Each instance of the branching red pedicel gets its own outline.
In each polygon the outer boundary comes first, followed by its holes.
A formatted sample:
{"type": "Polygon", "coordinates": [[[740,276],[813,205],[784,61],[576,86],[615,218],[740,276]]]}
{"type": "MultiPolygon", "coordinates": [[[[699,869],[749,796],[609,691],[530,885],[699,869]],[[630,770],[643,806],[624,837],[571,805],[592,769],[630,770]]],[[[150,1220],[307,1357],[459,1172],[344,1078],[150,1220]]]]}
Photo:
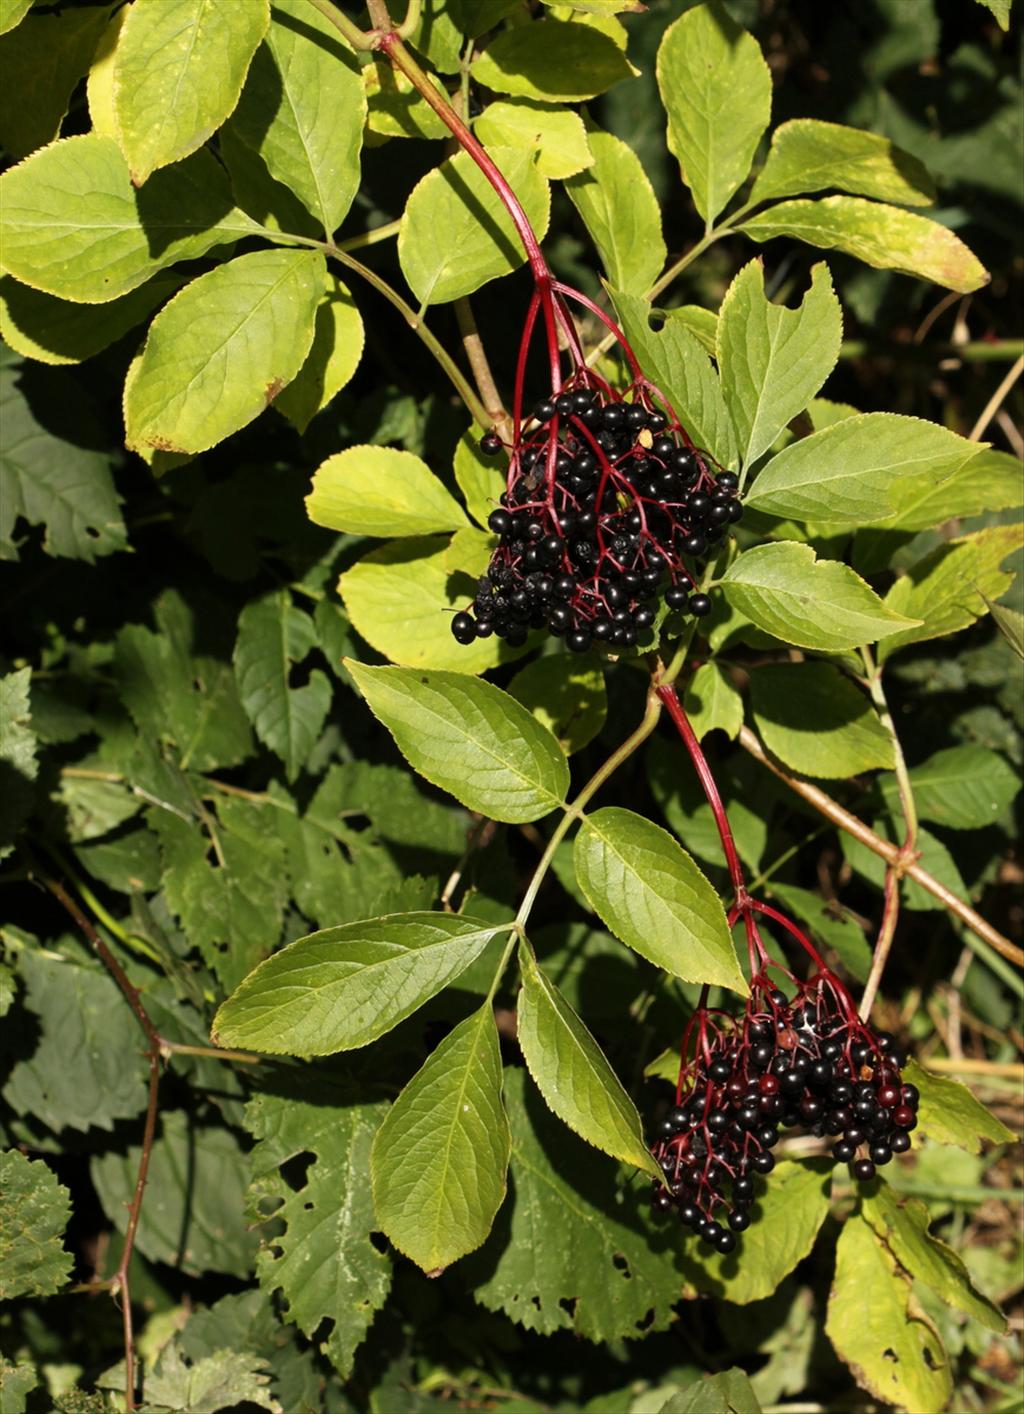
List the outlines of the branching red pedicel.
{"type": "Polygon", "coordinates": [[[916,1122],[918,1091],[900,1078],[905,1058],[892,1035],[876,1032],[859,1018],[853,998],[800,928],[776,908],[750,897],[723,804],[706,759],[672,683],[656,689],[692,759],[716,821],[736,897],[727,919],[731,927],[742,918],[747,942],[751,992],[739,1017],[709,1007],[706,987],[684,1034],[675,1103],[652,1150],[666,1177],[654,1186],[652,1201],[656,1212],[678,1211],[681,1220],[707,1244],[726,1254],[736,1246],[736,1235],[749,1227],[755,1176],[771,1173],[781,1129],[799,1126],[817,1136],[833,1138],[832,1157],[849,1165],[852,1178],[867,1182],[897,1154],[907,1152],[916,1122]],[[809,963],[803,978],[768,954],[760,921],[770,921],[798,945],[809,963]]]}

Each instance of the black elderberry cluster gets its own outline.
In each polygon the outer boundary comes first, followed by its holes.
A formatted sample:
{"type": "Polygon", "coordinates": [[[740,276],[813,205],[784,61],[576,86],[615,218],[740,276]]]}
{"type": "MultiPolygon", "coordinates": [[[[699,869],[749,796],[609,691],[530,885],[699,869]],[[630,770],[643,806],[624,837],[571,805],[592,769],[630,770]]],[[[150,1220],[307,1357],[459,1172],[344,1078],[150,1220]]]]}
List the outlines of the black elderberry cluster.
{"type": "Polygon", "coordinates": [[[710,1247],[728,1254],[751,1221],[755,1177],[769,1174],[775,1166],[773,1151],[783,1129],[799,1126],[817,1136],[835,1138],[831,1151],[836,1160],[848,1163],[852,1177],[866,1182],[895,1155],[908,1151],[916,1121],[918,1090],[900,1079],[905,1058],[892,1038],[828,1007],[819,991],[790,1003],[783,992],[776,990],[753,996],[741,1024],[734,1031],[716,1033],[688,1070],[686,1090],[660,1126],[660,1135],[652,1150],[666,1177],[653,1187],[652,1204],[656,1212],[672,1211],[710,1247]]]}
{"type": "MultiPolygon", "coordinates": [[[[711,609],[709,597],[694,590],[695,578],[688,566],[709,554],[742,513],[735,474],[722,471],[715,477],[679,427],[641,401],[609,400],[590,387],[576,387],[536,406],[529,429],[512,452],[508,486],[488,525],[501,538],[471,607],[453,618],[452,633],[463,645],[494,634],[514,645],[523,644],[530,629],[546,628],[578,653],[596,644],[629,648],[654,623],[659,597],[673,610],[704,617],[711,609]]],[[[503,445],[491,432],[480,441],[483,452],[494,455],[503,445]]]]}

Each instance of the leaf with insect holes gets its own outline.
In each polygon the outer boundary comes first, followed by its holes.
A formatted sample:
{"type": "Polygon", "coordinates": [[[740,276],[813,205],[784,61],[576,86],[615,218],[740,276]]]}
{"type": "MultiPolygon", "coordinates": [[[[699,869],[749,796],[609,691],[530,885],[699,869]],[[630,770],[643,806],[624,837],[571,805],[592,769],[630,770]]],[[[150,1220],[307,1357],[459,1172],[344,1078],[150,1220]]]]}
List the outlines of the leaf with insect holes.
{"type": "Polygon", "coordinates": [[[630,146],[611,134],[594,129],[587,134],[594,160],[587,169],[566,181],[565,188],[597,248],[609,282],[616,288],[644,293],[664,268],[667,253],[662,233],[660,208],[642,163],[630,146]]]}
{"type": "Polygon", "coordinates": [[[218,1009],[212,1030],[218,1044],[253,1049],[262,1053],[316,1056],[362,1047],[388,1032],[459,976],[509,923],[492,924],[459,915],[421,912],[365,920],[328,928],[291,943],[255,968],[218,1009]]]}
{"type": "Polygon", "coordinates": [[[639,954],[670,973],[689,981],[718,984],[744,994],[746,990],[719,895],[692,859],[666,831],[633,812],[609,806],[585,817],[575,842],[574,857],[577,878],[593,909],[612,932],[639,954]]]}
{"type": "Polygon", "coordinates": [[[771,75],[756,41],[736,23],[718,0],[691,8],[666,29],[657,57],[657,81],[668,119],[668,146],[678,161],[700,214],[709,225],[724,207],[748,175],[757,145],[770,120],[772,92],[771,75]]]}
{"type": "Polygon", "coordinates": [[[800,647],[832,651],[856,647],[907,631],[916,632],[906,617],[890,605],[892,593],[884,603],[852,569],[836,560],[818,559],[812,546],[787,541],[757,546],[738,555],[720,582],[726,599],[766,632],[800,647]]]}
{"type": "Polygon", "coordinates": [[[502,1063],[492,1006],[489,1001],[448,1033],[399,1095],[374,1138],[371,1161],[374,1205],[378,1221],[392,1243],[432,1277],[483,1243],[505,1196],[511,1133],[502,1100],[502,1063]]]}
{"type": "Polygon", "coordinates": [[[179,0],[171,7],[162,0],[133,0],[118,38],[112,73],[116,128],[136,186],[141,187],[154,170],[178,161],[196,150],[217,130],[235,108],[254,53],[270,24],[270,0],[249,0],[241,7],[228,0],[179,0]]]}
{"type": "Polygon", "coordinates": [[[505,1096],[512,1133],[511,1194],[489,1241],[463,1268],[476,1300],[489,1310],[502,1312],[528,1330],[547,1335],[565,1329],[599,1344],[666,1328],[673,1319],[681,1284],[676,1244],[668,1232],[655,1226],[644,1204],[621,1200],[622,1167],[576,1137],[545,1105],[522,1067],[506,1071],[505,1096]],[[537,1241],[537,1233],[558,1233],[558,1241],[537,1241]]]}
{"type": "Polygon", "coordinates": [[[827,378],[838,358],[842,334],[842,315],[827,266],[821,263],[812,267],[810,288],[797,311],[772,303],[765,295],[763,262],[754,259],[740,270],[724,296],[717,324],[717,355],[724,397],[737,430],[739,458],[747,467],[770,447],[782,429],[805,408],[827,378]]]}
{"type": "Polygon", "coordinates": [[[368,666],[346,659],[346,666],[372,711],[390,731],[403,755],[417,772],[474,811],[510,823],[523,823],[540,818],[563,804],[570,780],[567,762],[554,737],[513,697],[491,684],[463,674],[368,666]]]}
{"type": "Polygon", "coordinates": [[[331,704],[332,690],[325,672],[314,668],[304,686],[294,686],[290,680],[294,666],[302,663],[317,644],[317,634],[311,616],[293,604],[288,590],[279,590],[247,604],[239,617],[233,662],[240,700],[258,737],[283,760],[288,778],[293,781],[303,767],[319,735],[331,704]]]}
{"type": "Polygon", "coordinates": [[[781,202],[742,222],[737,229],[760,243],[784,235],[817,247],[842,251],[873,267],[901,272],[959,292],[971,292],[987,284],[991,277],[974,254],[949,228],[912,212],[851,196],[836,196],[815,200],[794,200],[781,202]]]}
{"type": "Polygon", "coordinates": [[[936,1414],[945,1409],[952,1390],[950,1365],[937,1331],[914,1301],[910,1281],[864,1217],[855,1214],[844,1223],[839,1239],[834,1276],[825,1329],[839,1357],[849,1365],[859,1381],[872,1394],[889,1404],[921,1414],[936,1414]]]}
{"type": "MultiPolygon", "coordinates": [[[[426,175],[413,190],[403,212],[398,239],[398,256],[405,278],[421,304],[442,303],[470,294],[488,282],[519,267],[527,257],[512,220],[493,187],[466,152],[460,152],[426,175]]],[[[550,212],[550,194],[547,180],[539,173],[533,152],[515,148],[494,148],[489,154],[515,193],[539,239],[546,233],[550,212]]]]}
{"type": "Polygon", "coordinates": [[[0,1300],[6,1301],[19,1296],[46,1296],[58,1291],[69,1279],[73,1257],[61,1240],[71,1216],[70,1196],[43,1159],[31,1160],[17,1150],[0,1153],[0,1300]]]}
{"type": "Polygon", "coordinates": [[[132,368],[125,387],[126,442],[130,448],[194,453],[212,447],[256,418],[298,373],[312,346],[317,308],[325,276],[324,258],[318,251],[261,250],[236,257],[193,281],[172,299],[152,322],[140,359],[132,368]]]}
{"type": "Polygon", "coordinates": [[[203,255],[215,246],[258,232],[257,224],[234,207],[226,175],[209,152],[201,151],[161,172],[139,192],[132,185],[127,165],[114,139],[90,133],[56,141],[0,176],[0,201],[4,214],[4,271],[29,286],[64,299],[89,304],[102,303],[128,293],[171,264],[203,255]]]}
{"type": "Polygon", "coordinates": [[[412,536],[462,528],[468,522],[462,509],[422,459],[404,450],[370,445],[348,447],[323,461],[314,474],[312,491],[306,499],[307,514],[316,524],[353,534],[385,537],[412,536]]]}
{"type": "Polygon", "coordinates": [[[628,1163],[643,1172],[660,1177],[660,1170],[644,1141],[640,1116],[591,1033],[533,958],[527,946],[520,947],[522,985],[517,1008],[519,1042],[530,1073],[551,1110],[578,1135],[603,1152],[628,1163]]]}
{"type": "Polygon", "coordinates": [[[255,1265],[261,1288],[267,1297],[281,1291],[288,1319],[310,1338],[325,1330],[319,1347],[345,1379],[351,1372],[354,1355],[391,1288],[391,1261],[371,1240],[377,1226],[370,1193],[370,1152],[374,1133],[387,1112],[384,1103],[359,1103],[356,1096],[330,1075],[306,1072],[301,1077],[277,1075],[273,1092],[257,1093],[246,1110],[246,1123],[254,1139],[249,1205],[274,1214],[255,1265]],[[282,1168],[301,1155],[313,1155],[300,1186],[291,1186],[282,1168]]]}
{"type": "Polygon", "coordinates": [[[994,1304],[976,1290],[963,1262],[955,1251],[930,1233],[931,1216],[925,1204],[915,1197],[900,1196],[883,1179],[862,1198],[862,1213],[899,1263],[916,1279],[928,1285],[948,1304],[972,1317],[988,1329],[997,1333],[1006,1331],[1006,1319],[994,1304]]]}
{"type": "Polygon", "coordinates": [[[922,162],[880,134],[815,119],[797,119],[779,124],[772,136],[771,148],[751,192],[751,203],[831,189],[906,206],[929,205],[936,199],[935,185],[922,162]]]}

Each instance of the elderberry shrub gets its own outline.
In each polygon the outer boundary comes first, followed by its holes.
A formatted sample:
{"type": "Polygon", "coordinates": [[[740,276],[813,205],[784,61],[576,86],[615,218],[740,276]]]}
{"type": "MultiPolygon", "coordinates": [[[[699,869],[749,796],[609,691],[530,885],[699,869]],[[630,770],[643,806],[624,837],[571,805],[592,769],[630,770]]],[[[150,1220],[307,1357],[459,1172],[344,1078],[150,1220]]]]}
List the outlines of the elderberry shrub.
{"type": "MultiPolygon", "coordinates": [[[[710,598],[694,590],[695,578],[689,566],[711,553],[742,513],[733,472],[712,473],[681,427],[642,400],[617,400],[581,384],[537,405],[528,427],[513,446],[506,492],[487,523],[500,540],[471,607],[452,619],[452,633],[462,645],[495,634],[516,647],[525,641],[529,630],[546,628],[578,653],[596,644],[629,648],[654,622],[659,598],[672,610],[702,617],[711,611],[710,598]]],[[[496,454],[502,443],[490,432],[479,443],[484,454],[496,454]]]]}
{"type": "Polygon", "coordinates": [[[854,1179],[867,1182],[896,1155],[908,1151],[917,1120],[918,1090],[900,1078],[905,1057],[892,1037],[863,1024],[845,1001],[845,990],[834,990],[820,977],[801,986],[795,999],[755,978],[744,1014],[720,1027],[699,1016],[697,1057],[683,1071],[675,1106],[662,1121],[652,1151],[665,1176],[653,1185],[652,1206],[656,1212],[677,1212],[682,1223],[718,1252],[729,1253],[752,1220],[756,1177],[770,1175],[781,1130],[797,1127],[835,1140],[831,1150],[834,1159],[847,1163],[854,1179]]]}

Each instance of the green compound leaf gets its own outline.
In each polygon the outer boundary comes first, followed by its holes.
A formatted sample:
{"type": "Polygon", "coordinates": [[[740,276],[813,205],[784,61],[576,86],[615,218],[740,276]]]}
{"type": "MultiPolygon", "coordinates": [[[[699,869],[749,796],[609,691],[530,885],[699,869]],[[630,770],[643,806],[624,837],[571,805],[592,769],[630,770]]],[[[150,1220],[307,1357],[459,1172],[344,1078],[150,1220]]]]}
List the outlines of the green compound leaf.
{"type": "Polygon", "coordinates": [[[246,1110],[246,1122],[256,1142],[252,1157],[251,1204],[266,1208],[285,1229],[269,1230],[255,1264],[261,1289],[269,1297],[279,1290],[285,1299],[287,1318],[311,1339],[326,1321],[331,1325],[319,1348],[345,1379],[351,1374],[354,1355],[391,1288],[391,1263],[370,1238],[377,1227],[370,1193],[370,1151],[374,1133],[386,1111],[385,1104],[355,1104],[353,1094],[334,1086],[329,1078],[304,1074],[301,1081],[276,1078],[274,1091],[256,1095],[246,1110]],[[300,1155],[313,1153],[301,1187],[291,1187],[281,1168],[300,1155]]]}
{"type": "Polygon", "coordinates": [[[746,992],[719,896],[693,860],[666,831],[631,811],[609,806],[584,818],[573,849],[578,882],[595,912],[616,936],[647,960],[684,980],[722,985],[742,994],[746,992]]]}
{"type": "MultiPolygon", "coordinates": [[[[997,752],[975,744],[965,744],[939,751],[909,772],[918,816],[953,829],[979,829],[995,822],[1016,797],[1021,785],[1019,773],[997,752]]],[[[898,802],[896,784],[886,779],[879,782],[886,802],[891,808],[898,802]]]]}
{"type": "Polygon", "coordinates": [[[833,651],[856,647],[908,629],[907,618],[890,606],[891,594],[885,604],[852,569],[834,560],[818,560],[812,547],[791,541],[757,546],[739,555],[720,581],[726,598],[762,630],[799,647],[833,651]]]}
{"type": "MultiPolygon", "coordinates": [[[[230,1127],[201,1124],[185,1110],[161,1111],[158,1137],[153,1147],[136,1247],[151,1261],[165,1263],[192,1277],[212,1271],[243,1279],[251,1275],[258,1237],[249,1227],[244,1209],[249,1160],[230,1127]]],[[[93,1156],[89,1173],[108,1218],[123,1234],[138,1172],[140,1148],[133,1145],[123,1152],[111,1151],[93,1156]]]]}
{"type": "Polygon", "coordinates": [[[578,1135],[598,1149],[649,1174],[660,1177],[660,1169],[645,1143],[639,1114],[591,1033],[548,977],[538,967],[527,947],[519,948],[523,984],[517,1007],[519,1042],[532,1077],[551,1110],[578,1135]]]}
{"type": "Polygon", "coordinates": [[[921,1414],[937,1414],[945,1408],[953,1387],[947,1355],[933,1326],[913,1300],[911,1284],[871,1226],[861,1216],[853,1216],[844,1224],[838,1245],[835,1276],[829,1301],[826,1331],[839,1357],[849,1365],[859,1384],[889,1404],[921,1414]]]}
{"type": "Polygon", "coordinates": [[[278,395],[274,406],[303,434],[314,416],[329,404],[354,375],[363,353],[365,334],[362,318],[348,288],[336,275],[328,270],[325,290],[316,309],[313,342],[309,353],[298,374],[278,395]]]}
{"type": "Polygon", "coordinates": [[[493,101],[474,122],[476,136],[487,146],[536,149],[536,166],[541,175],[550,179],[564,179],[573,176],[594,163],[594,156],[583,121],[575,112],[557,105],[520,98],[493,101]]]}
{"type": "Polygon", "coordinates": [[[697,305],[683,305],[666,312],[665,317],[667,323],[679,322],[690,332],[710,355],[715,356],[717,352],[717,336],[718,314],[697,305]]]}
{"type": "Polygon", "coordinates": [[[301,663],[319,642],[312,618],[293,604],[288,590],[281,590],[246,604],[239,618],[233,661],[240,699],[257,736],[284,761],[288,779],[293,781],[304,765],[320,733],[331,703],[332,689],[326,674],[316,668],[303,686],[292,687],[290,678],[294,665],[301,663]]]}
{"type": "Polygon", "coordinates": [[[43,1160],[31,1160],[16,1150],[0,1153],[0,1301],[22,1296],[46,1296],[58,1291],[69,1279],[73,1255],[63,1246],[62,1237],[71,1216],[70,1195],[43,1160]]]}
{"type": "Polygon", "coordinates": [[[507,823],[523,823],[539,819],[564,803],[570,779],[567,762],[553,735],[512,697],[493,685],[464,674],[419,671],[394,667],[371,667],[346,659],[344,663],[374,715],[386,726],[413,769],[472,810],[507,823]]]}
{"type": "Polygon", "coordinates": [[[256,223],[234,207],[226,175],[209,152],[202,151],[160,173],[139,192],[132,185],[127,165],[114,139],[90,133],[51,143],[0,177],[0,208],[3,212],[4,271],[27,285],[61,298],[87,304],[104,303],[135,289],[167,266],[203,255],[215,246],[257,232],[256,223]]]}
{"type": "Polygon", "coordinates": [[[736,1258],[689,1247],[684,1250],[683,1265],[687,1278],[699,1292],[742,1305],[771,1296],[782,1281],[810,1252],[828,1212],[833,1161],[829,1158],[800,1162],[780,1161],[758,1198],[758,1217],[742,1238],[743,1261],[737,1263],[736,1258]]]}
{"type": "Polygon", "coordinates": [[[804,775],[829,779],[845,778],[873,769],[892,769],[895,763],[893,741],[865,694],[834,665],[819,661],[796,664],[762,665],[750,673],[755,723],[767,748],[786,765],[804,775]]]}
{"type": "Polygon", "coordinates": [[[596,97],[635,72],[618,45],[607,35],[585,24],[548,19],[505,30],[489,43],[484,53],[473,62],[470,73],[473,81],[496,92],[545,101],[577,102],[596,97]]]}
{"type": "Polygon", "coordinates": [[[983,1140],[998,1144],[1016,1143],[1018,1137],[980,1103],[968,1088],[960,1082],[930,1073],[911,1059],[905,1069],[905,1081],[916,1085],[920,1092],[918,1119],[919,1133],[941,1144],[955,1146],[973,1154],[981,1153],[983,1140]]]}
{"type": "Polygon", "coordinates": [[[895,514],[876,527],[911,532],[939,526],[952,519],[970,517],[993,511],[1020,507],[1024,502],[1024,480],[1019,459],[1011,454],[987,448],[981,451],[948,477],[939,481],[933,475],[913,476],[891,487],[890,492],[898,509],[895,514]]]}
{"type": "Polygon", "coordinates": [[[77,304],[37,291],[6,276],[0,276],[0,335],[11,348],[27,358],[53,365],[76,364],[91,357],[119,339],[142,321],[180,287],[184,280],[175,273],[163,273],[125,296],[100,306],[77,304]]]}
{"type": "Polygon", "coordinates": [[[605,722],[608,704],[604,675],[599,664],[580,663],[565,655],[552,655],[537,659],[519,672],[509,684],[509,693],[530,710],[533,716],[555,735],[566,754],[571,755],[585,746],[599,733],[605,722]]]}
{"type": "Polygon", "coordinates": [[[503,1104],[501,1053],[490,1001],[450,1032],[399,1095],[374,1138],[371,1163],[374,1205],[379,1224],[395,1246],[432,1277],[484,1243],[504,1198],[511,1139],[503,1104]]]}
{"type": "Polygon", "coordinates": [[[784,201],[743,222],[738,228],[760,243],[784,235],[819,248],[838,249],[875,268],[895,270],[961,292],[971,292],[988,283],[990,275],[970,249],[950,230],[934,221],[901,209],[851,196],[834,196],[816,200],[784,201]]]}
{"type": "Polygon", "coordinates": [[[0,95],[0,141],[9,159],[17,160],[56,138],[76,86],[86,73],[109,15],[109,5],[66,11],[62,14],[32,14],[12,33],[0,40],[0,68],[5,80],[0,95]]]}
{"type": "Polygon", "coordinates": [[[338,227],[351,206],[360,183],[360,156],[366,112],[366,96],[358,62],[336,28],[304,0],[274,0],[271,26],[254,57],[240,99],[228,126],[239,138],[261,157],[272,177],[289,188],[315,218],[328,236],[338,227]]]}
{"type": "Polygon", "coordinates": [[[113,80],[115,118],[122,148],[135,185],[140,187],[154,170],[178,161],[196,150],[217,130],[235,108],[252,58],[270,22],[270,0],[250,0],[242,7],[229,0],[180,0],[170,7],[165,0],[134,0],[121,29],[114,57],[113,80]]]}
{"type": "Polygon", "coordinates": [[[218,1045],[247,1047],[265,1053],[313,1057],[361,1047],[387,1033],[464,971],[498,933],[508,930],[509,923],[492,924],[456,915],[422,912],[366,920],[329,928],[295,941],[259,965],[220,1007],[212,1027],[218,1045]]]}
{"type": "Polygon", "coordinates": [[[931,1217],[925,1204],[915,1197],[899,1197],[883,1179],[863,1197],[861,1209],[863,1216],[887,1246],[900,1265],[916,1279],[928,1285],[947,1303],[982,1323],[987,1329],[1000,1333],[1006,1329],[1006,1321],[999,1309],[975,1288],[964,1264],[955,1251],[929,1232],[931,1217]]]}
{"type": "Polygon", "coordinates": [[[660,273],[667,257],[658,202],[640,159],[628,145],[608,132],[590,131],[589,140],[594,160],[587,170],[565,182],[566,190],[597,248],[611,286],[644,294],[660,273]]]}
{"type": "Polygon", "coordinates": [[[136,1117],[146,1106],[145,1062],[140,1053],[140,1031],[108,973],[95,966],[80,966],[71,958],[27,949],[18,955],[17,972],[23,987],[27,1021],[24,1042],[17,1044],[19,1028],[15,1018],[8,1022],[16,1058],[3,1085],[3,1100],[19,1115],[34,1117],[56,1134],[66,1129],[86,1132],[92,1127],[111,1132],[118,1120],[136,1117]]]}
{"type": "Polygon", "coordinates": [[[827,266],[817,263],[811,271],[811,287],[798,310],[790,310],[770,302],[765,296],[763,263],[758,259],[748,263],[735,277],[723,301],[717,325],[717,353],[723,393],[737,430],[739,455],[743,465],[750,465],[772,445],[781,430],[808,405],[837,362],[842,335],[842,315],[827,266]]]}
{"type": "Polygon", "coordinates": [[[879,134],[814,119],[797,119],[780,124],[773,134],[770,152],[751,192],[751,202],[800,195],[830,188],[881,201],[913,206],[931,204],[936,198],[935,186],[923,163],[879,134]]]}
{"type": "Polygon", "coordinates": [[[659,1409],[658,1414],[761,1414],[761,1407],[747,1374],[736,1366],[723,1372],[703,1377],[697,1382],[671,1396],[659,1409]]]}
{"type": "Polygon", "coordinates": [[[682,1282],[670,1235],[654,1228],[637,1203],[620,1201],[621,1167],[578,1139],[545,1107],[522,1068],[506,1072],[505,1095],[512,1132],[512,1194],[489,1243],[464,1267],[476,1300],[489,1310],[501,1311],[527,1329],[544,1335],[566,1329],[595,1342],[607,1342],[670,1325],[682,1282]],[[557,1232],[558,1241],[536,1241],[536,1234],[557,1232]]]}
{"type": "MultiPolygon", "coordinates": [[[[422,304],[443,303],[470,294],[494,278],[510,273],[527,259],[515,227],[492,186],[466,152],[460,152],[429,173],[414,188],[403,212],[398,237],[398,255],[404,276],[422,304]]],[[[550,212],[550,192],[546,179],[540,174],[533,151],[514,148],[494,148],[489,153],[513,189],[540,240],[547,230],[550,212]]]]}
{"type": "Polygon", "coordinates": [[[724,398],[721,382],[702,343],[680,319],[667,319],[660,332],[655,333],[650,326],[650,304],[641,297],[612,289],[611,295],[628,339],[647,374],[666,395],[698,446],[706,450],[724,467],[735,466],[738,454],[735,428],[724,398]]]}
{"type": "Polygon", "coordinates": [[[252,252],[225,263],[190,283],[166,305],[151,325],[140,360],[132,367],[125,389],[126,442],[132,449],[195,453],[210,448],[257,417],[302,367],[313,341],[316,312],[325,276],[324,258],[317,252],[278,249],[252,252]]]}
{"type": "MultiPolygon", "coordinates": [[[[65,389],[66,400],[56,424],[67,434],[65,438],[52,433],[53,418],[41,423],[26,394],[32,387],[33,374],[12,361],[0,368],[0,420],[3,426],[3,444],[0,450],[0,560],[16,560],[19,552],[13,535],[18,519],[43,527],[42,548],[48,555],[81,559],[88,563],[126,548],[127,534],[121,512],[121,500],[114,486],[109,455],[80,444],[92,442],[92,417],[84,397],[74,398],[75,389],[65,389]]],[[[37,393],[46,391],[46,384],[37,385],[37,393]]]]}
{"type": "Polygon", "coordinates": [[[908,497],[918,496],[944,483],[979,454],[977,445],[941,426],[913,417],[887,413],[869,413],[847,417],[783,448],[758,474],[745,500],[749,506],[765,513],[803,521],[823,521],[837,526],[858,525],[889,518],[908,497]]]}
{"type": "Polygon", "coordinates": [[[770,118],[772,88],[770,72],[756,41],[738,26],[720,3],[694,6],[666,29],[657,57],[657,82],[668,117],[668,146],[679,162],[684,180],[690,188],[698,211],[708,224],[719,214],[748,175],[755,151],[770,118]]]}
{"type": "Polygon", "coordinates": [[[905,645],[948,635],[968,626],[989,611],[989,604],[999,599],[1012,582],[1014,573],[1001,569],[1003,562],[1024,543],[1024,532],[1019,524],[992,527],[939,546],[915,564],[893,585],[884,602],[890,611],[918,620],[918,624],[900,632],[880,647],[879,660],[883,661],[896,649],[905,645]]]}
{"type": "Polygon", "coordinates": [[[715,729],[724,730],[730,739],[735,739],[743,723],[743,699],[718,662],[713,660],[701,665],[687,682],[684,697],[684,707],[693,729],[699,740],[715,729]]]}
{"type": "Polygon", "coordinates": [[[247,1350],[237,1351],[221,1349],[211,1355],[192,1361],[183,1358],[179,1339],[171,1339],[161,1350],[152,1367],[146,1369],[142,1384],[146,1410],[188,1410],[190,1414],[216,1414],[220,1410],[251,1405],[274,1412],[281,1408],[268,1387],[271,1380],[270,1363],[247,1350]]]}
{"type": "Polygon", "coordinates": [[[450,560],[450,542],[444,537],[410,537],[383,545],[368,554],[339,579],[339,588],[353,626],[372,647],[392,661],[417,667],[475,673],[522,657],[532,645],[513,648],[496,638],[478,639],[468,646],[458,645],[451,634],[451,614],[466,607],[475,592],[474,580],[467,572],[457,573],[450,560]]]}
{"type": "Polygon", "coordinates": [[[310,520],[329,529],[355,534],[386,537],[429,534],[433,532],[458,529],[468,524],[465,513],[422,459],[406,451],[372,445],[349,447],[322,462],[313,476],[313,489],[305,501],[310,520]]]}

